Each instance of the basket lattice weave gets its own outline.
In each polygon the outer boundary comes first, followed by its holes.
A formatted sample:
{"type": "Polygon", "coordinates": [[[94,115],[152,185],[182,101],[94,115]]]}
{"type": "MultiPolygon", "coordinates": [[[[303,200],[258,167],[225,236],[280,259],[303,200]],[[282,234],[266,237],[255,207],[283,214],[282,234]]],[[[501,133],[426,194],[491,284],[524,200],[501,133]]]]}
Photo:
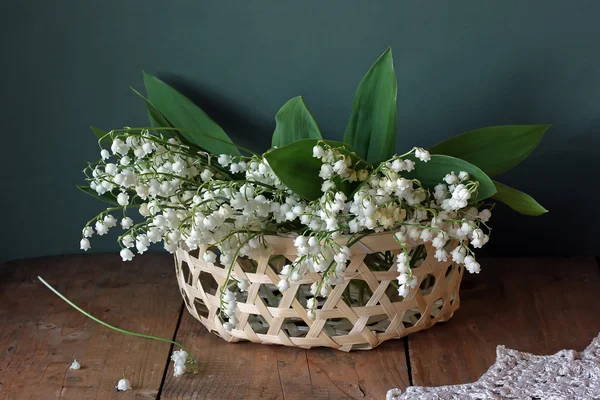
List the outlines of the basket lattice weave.
{"type": "Polygon", "coordinates": [[[426,257],[412,269],[419,283],[404,299],[398,295],[394,284],[398,274],[394,261],[387,270],[371,270],[364,259],[377,253],[396,256],[401,250],[391,234],[385,233],[366,237],[351,247],[352,255],[344,276],[345,282],[334,287],[328,297],[320,300],[315,320],[308,319],[305,307],[307,298],[313,297],[308,292],[309,286],[320,278],[318,274],[309,274],[300,281],[292,282],[289,289],[280,294],[275,285],[280,279],[278,273],[284,264],[289,264],[297,257],[293,239],[276,236],[265,237],[268,246],[261,250],[260,256],[253,260],[239,258],[234,266],[232,277],[237,280],[246,279],[251,284],[238,303],[236,317],[240,323],[230,332],[225,330],[219,317],[219,292],[226,279],[227,271],[221,265],[205,263],[201,256],[207,248],[201,248],[192,254],[182,249],[177,250],[175,256],[177,277],[183,298],[190,313],[212,332],[230,342],[248,340],[256,343],[285,345],[306,348],[324,346],[346,351],[357,349],[372,349],[388,339],[399,338],[420,330],[426,329],[438,322],[448,320],[459,307],[459,289],[464,268],[451,262],[438,262],[429,243],[421,247],[426,249],[426,257]],[[353,304],[352,290],[357,285],[368,286],[369,297],[360,305],[353,304]]]}

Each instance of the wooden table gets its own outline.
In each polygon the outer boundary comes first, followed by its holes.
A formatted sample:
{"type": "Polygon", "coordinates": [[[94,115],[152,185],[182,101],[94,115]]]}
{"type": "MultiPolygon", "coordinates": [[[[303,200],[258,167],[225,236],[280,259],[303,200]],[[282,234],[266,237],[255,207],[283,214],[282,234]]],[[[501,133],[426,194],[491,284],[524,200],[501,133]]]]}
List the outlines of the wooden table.
{"type": "Polygon", "coordinates": [[[483,271],[479,276],[467,276],[463,282],[461,308],[451,321],[401,340],[389,341],[373,351],[345,353],[330,349],[307,350],[247,343],[229,344],[209,334],[185,310],[177,288],[171,256],[159,254],[144,255],[129,263],[122,263],[117,254],[60,256],[12,262],[0,267],[0,399],[370,399],[384,399],[388,388],[415,385],[439,385],[469,382],[477,379],[495,361],[495,347],[501,344],[523,351],[549,355],[563,348],[582,350],[600,331],[600,270],[594,258],[486,259],[482,261],[483,271]],[[174,378],[169,360],[171,349],[169,344],[123,335],[105,328],[81,315],[45,288],[37,279],[39,274],[78,305],[109,323],[127,329],[177,340],[187,346],[200,363],[200,373],[174,378]],[[135,390],[119,393],[114,389],[124,370],[135,390]],[[74,372],[68,368],[75,357],[83,368],[74,372]]]}

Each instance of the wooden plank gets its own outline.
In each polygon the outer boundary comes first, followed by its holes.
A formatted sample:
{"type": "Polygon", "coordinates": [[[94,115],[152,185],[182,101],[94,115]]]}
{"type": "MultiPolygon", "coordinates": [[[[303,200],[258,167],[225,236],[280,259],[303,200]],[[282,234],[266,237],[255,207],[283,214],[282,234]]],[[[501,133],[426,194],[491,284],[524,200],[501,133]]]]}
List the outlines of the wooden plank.
{"type": "Polygon", "coordinates": [[[372,351],[346,353],[331,349],[316,349],[306,350],[281,346],[261,345],[247,342],[229,343],[207,332],[205,328],[185,310],[176,338],[198,358],[200,372],[196,375],[187,374],[177,378],[173,378],[171,364],[160,399],[242,399],[271,400],[280,399],[293,400],[316,399],[382,399],[389,387],[407,387],[408,378],[403,340],[387,343],[372,351]]]}
{"type": "MultiPolygon", "coordinates": [[[[187,374],[177,378],[173,378],[173,364],[170,365],[161,396],[162,400],[171,399],[277,399],[282,398],[282,390],[279,379],[278,370],[278,354],[272,346],[256,345],[248,343],[229,343],[211,334],[185,310],[177,334],[177,341],[185,346],[196,359],[199,365],[199,371],[197,375],[187,374]]],[[[298,357],[302,350],[294,349],[282,349],[281,358],[298,357]]]]}
{"type": "Polygon", "coordinates": [[[485,259],[481,261],[483,271],[477,276],[466,274],[461,293],[461,307],[449,323],[439,324],[428,330],[417,333],[409,337],[409,349],[414,385],[433,386],[463,383],[475,381],[494,363],[496,346],[501,345],[518,350],[538,354],[552,354],[564,348],[582,351],[600,331],[600,308],[596,298],[600,290],[600,272],[593,258],[531,259],[485,259]]]}
{"type": "Polygon", "coordinates": [[[105,328],[77,312],[42,285],[35,277],[40,275],[78,305],[107,322],[122,328],[168,338],[173,338],[182,304],[175,279],[172,257],[167,255],[144,255],[124,264],[117,254],[50,257],[11,263],[8,267],[17,268],[13,275],[0,283],[0,397],[10,399],[140,399],[153,399],[157,397],[169,354],[170,344],[124,335],[105,328]],[[123,393],[116,392],[115,386],[124,371],[132,383],[134,390],[123,393]],[[83,367],[76,372],[68,369],[75,357],[83,367]]]}
{"type": "Polygon", "coordinates": [[[405,389],[409,384],[409,380],[404,341],[400,339],[387,341],[373,350],[357,351],[346,353],[331,349],[315,349],[307,351],[307,355],[313,388],[313,399],[384,399],[388,389],[398,387],[405,389]]]}

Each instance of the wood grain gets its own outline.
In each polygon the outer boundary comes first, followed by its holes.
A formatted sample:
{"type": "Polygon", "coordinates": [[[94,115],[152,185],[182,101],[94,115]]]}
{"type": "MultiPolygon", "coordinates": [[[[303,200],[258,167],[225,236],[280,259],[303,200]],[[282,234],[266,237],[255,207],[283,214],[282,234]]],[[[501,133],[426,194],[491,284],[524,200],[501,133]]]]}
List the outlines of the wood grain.
{"type": "MultiPolygon", "coordinates": [[[[51,257],[11,263],[0,267],[0,399],[156,399],[337,399],[383,399],[389,387],[405,388],[409,383],[403,340],[388,341],[372,351],[346,353],[326,348],[307,350],[278,346],[259,345],[247,342],[230,344],[210,334],[185,310],[176,337],[199,359],[199,374],[173,378],[169,345],[123,335],[109,330],[82,316],[41,285],[35,277],[41,275],[80,306],[108,322],[123,328],[170,338],[174,336],[182,304],[174,275],[173,261],[170,256],[152,254],[123,264],[117,255],[90,255],[51,257]],[[134,387],[133,391],[118,394],[114,388],[124,368],[134,387]],[[80,360],[83,368],[77,372],[67,369],[74,357],[80,360]],[[164,377],[162,392],[158,393],[164,377]]],[[[483,272],[476,276],[466,275],[461,294],[461,307],[452,320],[408,337],[412,376],[416,385],[441,385],[475,381],[494,361],[497,344],[539,354],[550,354],[564,348],[582,350],[600,330],[600,310],[596,298],[600,290],[600,269],[593,258],[565,258],[561,259],[487,259],[482,261],[483,272]]]]}
{"type": "Polygon", "coordinates": [[[307,356],[313,388],[313,399],[384,399],[388,389],[396,387],[405,388],[409,385],[408,369],[403,339],[387,341],[373,350],[345,353],[332,349],[321,348],[307,351],[307,356]]]}
{"type": "Polygon", "coordinates": [[[552,354],[564,348],[582,351],[600,331],[600,304],[597,297],[600,292],[600,272],[594,259],[589,258],[537,259],[486,259],[482,262],[482,272],[479,276],[465,275],[461,295],[461,308],[450,321],[409,337],[409,351],[414,385],[433,386],[471,382],[478,379],[495,360],[495,350],[498,345],[537,354],[552,354]]]}
{"type": "Polygon", "coordinates": [[[124,335],[105,328],[77,312],[42,285],[36,278],[39,274],[79,306],[107,322],[122,328],[168,338],[173,338],[182,303],[175,280],[172,256],[148,255],[128,263],[122,263],[119,256],[115,255],[84,255],[51,257],[15,262],[1,268],[13,268],[13,275],[0,281],[0,399],[11,399],[153,399],[157,397],[169,354],[170,344],[124,335]],[[115,386],[124,371],[132,383],[134,390],[123,393],[116,392],[115,386]],[[74,357],[81,362],[82,369],[72,372],[69,367],[74,357]]]}
{"type": "Polygon", "coordinates": [[[176,379],[172,375],[172,366],[170,366],[160,399],[245,399],[268,400],[283,399],[290,400],[313,399],[382,399],[389,387],[406,387],[409,382],[403,340],[390,341],[371,351],[346,353],[331,349],[315,349],[307,350],[287,347],[256,344],[248,342],[228,343],[206,331],[204,327],[185,311],[176,337],[198,358],[200,370],[197,375],[185,375],[176,379]]]}

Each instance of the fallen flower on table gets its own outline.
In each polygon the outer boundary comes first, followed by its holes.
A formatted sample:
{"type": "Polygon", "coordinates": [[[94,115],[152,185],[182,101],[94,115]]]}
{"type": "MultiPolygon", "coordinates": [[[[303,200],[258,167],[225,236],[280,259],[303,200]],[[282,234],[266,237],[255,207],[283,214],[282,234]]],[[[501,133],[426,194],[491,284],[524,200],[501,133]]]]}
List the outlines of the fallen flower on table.
{"type": "Polygon", "coordinates": [[[171,360],[174,361],[174,372],[173,376],[178,377],[184,374],[186,370],[187,359],[188,355],[186,351],[182,350],[174,351],[171,357],[171,360]]]}
{"type": "Polygon", "coordinates": [[[70,367],[71,370],[79,370],[81,367],[80,363],[75,359],[72,363],[70,367]]]}
{"type": "Polygon", "coordinates": [[[118,383],[116,387],[117,391],[125,391],[133,389],[129,380],[125,378],[122,378],[118,383]]]}
{"type": "Polygon", "coordinates": [[[395,388],[388,391],[386,395],[386,400],[398,400],[402,393],[400,389],[395,388]]]}

